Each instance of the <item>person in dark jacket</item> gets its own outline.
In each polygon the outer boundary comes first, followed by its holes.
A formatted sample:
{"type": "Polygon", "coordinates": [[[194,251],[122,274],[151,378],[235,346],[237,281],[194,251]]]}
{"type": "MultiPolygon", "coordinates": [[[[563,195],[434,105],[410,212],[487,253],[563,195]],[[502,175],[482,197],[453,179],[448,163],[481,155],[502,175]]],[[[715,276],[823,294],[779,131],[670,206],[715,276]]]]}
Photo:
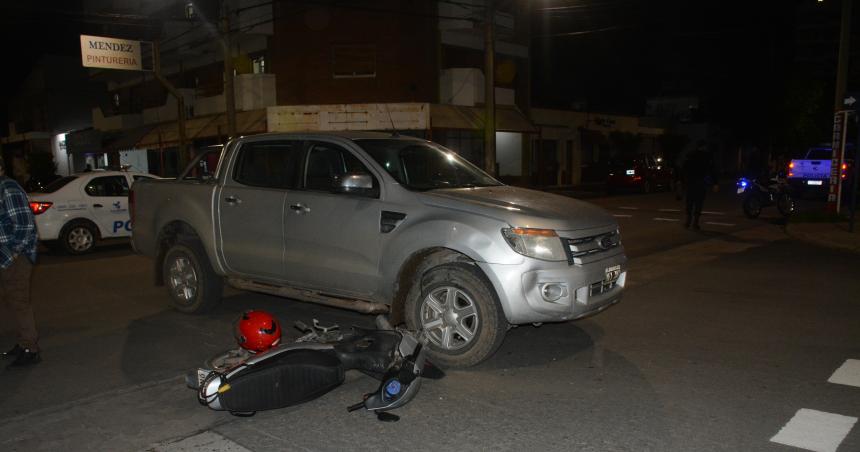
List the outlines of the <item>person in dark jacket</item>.
{"type": "Polygon", "coordinates": [[[694,150],[687,155],[682,167],[683,182],[685,190],[686,204],[686,217],[685,228],[700,229],[699,221],[708,188],[713,187],[714,192],[718,190],[717,179],[713,160],[703,139],[699,140],[694,150]]]}

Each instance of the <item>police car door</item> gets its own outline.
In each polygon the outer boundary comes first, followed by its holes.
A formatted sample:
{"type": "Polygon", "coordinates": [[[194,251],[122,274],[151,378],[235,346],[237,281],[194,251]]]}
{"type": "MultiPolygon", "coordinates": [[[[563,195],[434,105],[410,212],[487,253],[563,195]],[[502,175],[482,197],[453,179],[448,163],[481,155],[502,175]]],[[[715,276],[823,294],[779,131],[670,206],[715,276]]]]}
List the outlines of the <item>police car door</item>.
{"type": "Polygon", "coordinates": [[[123,175],[106,175],[93,177],[84,187],[85,197],[85,202],[92,219],[99,227],[102,237],[125,237],[130,236],[130,228],[128,206],[128,196],[129,188],[127,178],[123,175]]]}

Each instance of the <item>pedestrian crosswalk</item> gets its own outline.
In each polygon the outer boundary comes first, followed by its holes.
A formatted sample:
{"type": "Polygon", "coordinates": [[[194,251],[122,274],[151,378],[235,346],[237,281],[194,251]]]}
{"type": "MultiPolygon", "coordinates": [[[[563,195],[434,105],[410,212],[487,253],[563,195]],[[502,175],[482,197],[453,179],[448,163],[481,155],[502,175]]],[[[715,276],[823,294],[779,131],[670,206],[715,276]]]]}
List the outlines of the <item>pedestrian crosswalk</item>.
{"type": "MultiPolygon", "coordinates": [[[[859,419],[853,416],[826,412],[812,409],[801,408],[795,414],[770,440],[772,442],[817,452],[837,452],[841,444],[851,431],[859,419]]],[[[848,359],[826,380],[830,383],[852,386],[860,388],[860,360],[848,359]]]]}
{"type": "MultiPolygon", "coordinates": [[[[621,213],[612,212],[612,216],[616,218],[625,219],[639,219],[644,218],[652,221],[659,222],[676,223],[682,220],[681,216],[677,217],[670,215],[683,215],[682,209],[672,208],[642,209],[634,206],[617,206],[613,208],[625,212],[621,213]],[[655,211],[664,215],[652,216],[655,211]]],[[[720,227],[735,227],[736,223],[721,221],[704,221],[703,219],[702,223],[708,225],[720,227]]],[[[712,216],[724,216],[726,212],[716,211],[702,211],[703,217],[712,216]]]]}

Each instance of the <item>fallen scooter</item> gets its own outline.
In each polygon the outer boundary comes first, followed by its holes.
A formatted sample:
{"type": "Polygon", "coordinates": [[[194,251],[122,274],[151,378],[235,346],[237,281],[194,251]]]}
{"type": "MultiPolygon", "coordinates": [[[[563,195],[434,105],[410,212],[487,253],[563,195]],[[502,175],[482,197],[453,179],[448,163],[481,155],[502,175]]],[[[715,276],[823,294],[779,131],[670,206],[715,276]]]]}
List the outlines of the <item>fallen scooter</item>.
{"type": "MultiPolygon", "coordinates": [[[[413,399],[419,390],[422,378],[441,378],[443,373],[426,361],[426,337],[422,334],[393,328],[382,315],[377,320],[377,329],[371,330],[355,327],[343,332],[337,325],[323,326],[315,319],[311,328],[298,321],[295,326],[306,334],[291,343],[279,344],[280,333],[276,320],[272,317],[270,321],[259,326],[260,335],[252,327],[250,339],[243,341],[246,335],[240,335],[240,348],[219,354],[206,361],[205,367],[186,376],[188,386],[197,390],[199,402],[214,410],[223,410],[237,416],[250,416],[260,411],[287,407],[307,402],[325,394],[343,383],[346,371],[357,370],[379,380],[380,384],[376,391],[365,395],[362,401],[347,408],[349,412],[363,409],[377,413],[379,420],[396,421],[399,417],[387,412],[404,405],[413,399]],[[257,351],[262,345],[253,339],[253,335],[262,336],[262,343],[273,342],[278,345],[257,351]]],[[[260,311],[244,313],[240,323],[260,311]]]]}

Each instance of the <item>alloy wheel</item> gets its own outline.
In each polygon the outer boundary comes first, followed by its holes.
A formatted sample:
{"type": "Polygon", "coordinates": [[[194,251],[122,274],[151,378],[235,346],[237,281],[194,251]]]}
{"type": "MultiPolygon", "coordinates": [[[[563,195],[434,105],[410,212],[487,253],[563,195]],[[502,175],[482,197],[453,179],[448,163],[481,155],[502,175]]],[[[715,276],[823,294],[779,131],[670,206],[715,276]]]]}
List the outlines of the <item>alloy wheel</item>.
{"type": "Polygon", "coordinates": [[[67,243],[72,250],[76,252],[84,252],[89,250],[94,245],[94,237],[89,228],[82,226],[77,226],[70,230],[67,239],[67,243]]]}
{"type": "Polygon", "coordinates": [[[421,327],[426,333],[430,341],[439,348],[452,351],[461,349],[470,344],[477,334],[479,325],[478,311],[475,302],[469,294],[458,288],[451,286],[442,286],[434,289],[428,293],[421,305],[420,314],[421,327]]]}
{"type": "Polygon", "coordinates": [[[191,304],[194,300],[197,293],[198,283],[197,273],[194,267],[188,258],[180,256],[175,258],[169,269],[168,276],[171,291],[176,299],[187,304],[191,304]]]}

